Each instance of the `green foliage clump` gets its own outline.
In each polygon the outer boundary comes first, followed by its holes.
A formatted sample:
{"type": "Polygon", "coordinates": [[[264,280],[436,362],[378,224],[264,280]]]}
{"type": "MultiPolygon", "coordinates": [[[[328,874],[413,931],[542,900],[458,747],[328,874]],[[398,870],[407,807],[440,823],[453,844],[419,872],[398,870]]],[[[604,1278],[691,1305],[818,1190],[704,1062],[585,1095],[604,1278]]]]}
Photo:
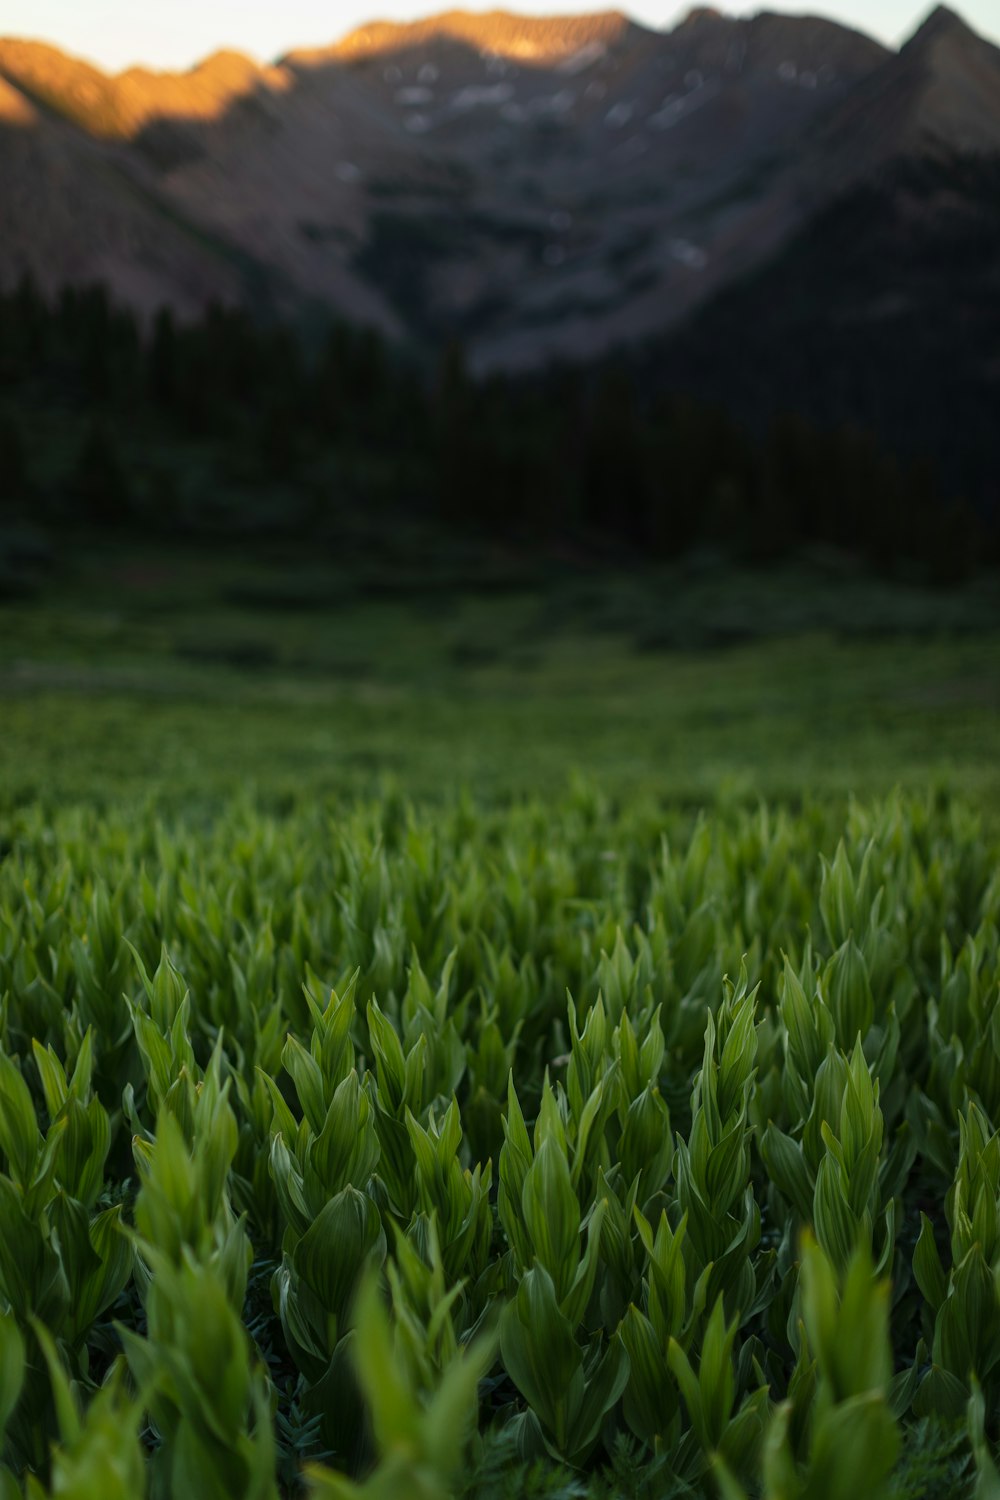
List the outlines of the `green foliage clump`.
{"type": "Polygon", "coordinates": [[[559,803],[417,809],[401,799],[269,816],[242,802],[206,821],[27,807],[5,817],[0,864],[0,1500],[213,1497],[448,1500],[541,1497],[841,1500],[996,1495],[1000,1399],[1000,846],[967,809],[942,797],[784,811],[723,808],[706,817],[629,802],[613,810],[582,787],[559,803]]]}

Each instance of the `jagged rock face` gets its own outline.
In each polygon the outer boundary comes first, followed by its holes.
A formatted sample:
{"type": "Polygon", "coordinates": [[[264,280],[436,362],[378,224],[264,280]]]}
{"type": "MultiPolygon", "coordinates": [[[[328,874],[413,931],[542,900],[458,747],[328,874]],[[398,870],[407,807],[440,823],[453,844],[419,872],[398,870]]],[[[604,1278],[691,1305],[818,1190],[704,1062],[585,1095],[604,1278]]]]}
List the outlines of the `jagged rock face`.
{"type": "Polygon", "coordinates": [[[841,173],[849,171],[852,161],[870,171],[874,165],[907,154],[947,155],[957,153],[994,154],[1000,152],[1000,50],[981,39],[953,11],[938,6],[902,49],[860,85],[831,119],[823,136],[841,173]]]}
{"type": "Polygon", "coordinates": [[[948,12],[937,11],[899,55],[832,21],[763,14],[743,21],[698,8],[670,33],[650,32],[616,11],[554,20],[452,11],[408,26],[374,23],[322,52],[291,53],[268,69],[226,52],[179,76],[134,69],[112,78],[36,43],[0,42],[0,198],[19,207],[14,232],[0,241],[0,278],[32,266],[50,284],[101,276],[146,312],[163,300],[189,312],[209,297],[265,304],[287,315],[319,305],[423,343],[463,335],[478,365],[525,365],[554,356],[583,358],[671,326],[710,296],[768,258],[837,192],[902,152],[1000,149],[999,54],[948,12]]]}

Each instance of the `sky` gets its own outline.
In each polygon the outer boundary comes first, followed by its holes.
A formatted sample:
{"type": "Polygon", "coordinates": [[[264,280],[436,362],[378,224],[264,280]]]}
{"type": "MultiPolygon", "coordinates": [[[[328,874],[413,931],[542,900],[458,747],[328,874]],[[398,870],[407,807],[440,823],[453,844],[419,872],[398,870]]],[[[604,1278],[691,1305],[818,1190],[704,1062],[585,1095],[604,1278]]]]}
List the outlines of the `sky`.
{"type": "MultiPolygon", "coordinates": [[[[296,47],[330,44],[356,25],[376,19],[410,19],[463,3],[459,0],[111,0],[109,0],[0,0],[0,35],[46,39],[64,49],[114,70],[142,61],[163,69],[184,68],[223,46],[245,52],[264,62],[296,47]]],[[[751,14],[761,9],[826,15],[874,35],[893,46],[902,43],[932,6],[933,0],[755,0],[716,0],[718,7],[732,14],[751,14]]],[[[678,5],[674,0],[609,0],[597,5],[578,0],[509,0],[509,9],[538,13],[573,13],[602,8],[621,8],[646,25],[668,28],[691,9],[692,0],[678,5]]],[[[1000,43],[1000,0],[950,0],[974,29],[1000,43]]],[[[503,6],[503,0],[485,4],[465,0],[464,8],[475,10],[503,6]]]]}

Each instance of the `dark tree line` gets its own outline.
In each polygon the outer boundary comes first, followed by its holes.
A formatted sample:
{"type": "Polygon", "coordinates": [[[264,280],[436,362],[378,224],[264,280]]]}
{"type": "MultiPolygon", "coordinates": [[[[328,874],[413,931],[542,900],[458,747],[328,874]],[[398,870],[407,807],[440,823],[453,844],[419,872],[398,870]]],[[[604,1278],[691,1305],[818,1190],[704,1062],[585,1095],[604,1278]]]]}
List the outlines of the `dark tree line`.
{"type": "MultiPolygon", "coordinates": [[[[948,498],[964,497],[994,528],[1000,521],[1000,363],[1000,156],[933,156],[897,162],[878,177],[837,198],[769,261],[707,302],[686,324],[644,351],[643,378],[707,401],[721,399],[760,435],[789,407],[822,429],[852,423],[896,455],[904,473],[885,465],[885,500],[872,524],[882,530],[882,550],[911,523],[912,496],[935,483],[948,498]],[[905,463],[931,455],[938,475],[907,473],[905,463]]],[[[848,495],[844,520],[854,524],[848,495]]],[[[827,504],[820,482],[818,503],[827,504]]]]}
{"type": "Polygon", "coordinates": [[[659,392],[647,369],[622,361],[588,369],[556,368],[530,378],[470,378],[459,349],[451,346],[432,369],[407,361],[372,332],[335,324],[312,350],[288,328],[258,325],[244,310],[212,308],[195,324],[181,324],[163,310],[146,332],[100,288],[66,291],[51,304],[27,281],[0,297],[0,508],[68,525],[198,530],[198,514],[178,507],[179,478],[193,454],[206,455],[245,491],[250,514],[254,495],[275,488],[308,491],[311,502],[288,519],[310,544],[330,530],[339,506],[362,510],[373,527],[407,514],[454,532],[542,548],[569,538],[585,548],[669,559],[706,544],[763,564],[807,544],[835,544],[886,568],[910,558],[940,577],[958,577],[997,546],[988,520],[942,490],[928,464],[897,459],[870,435],[845,427],[827,431],[791,414],[753,435],[718,406],[659,392]],[[64,472],[44,477],[27,435],[40,412],[61,414],[80,438],[64,472]],[[317,477],[330,455],[343,459],[350,483],[327,493],[317,477]],[[150,474],[142,456],[147,450],[173,455],[150,474]]]}

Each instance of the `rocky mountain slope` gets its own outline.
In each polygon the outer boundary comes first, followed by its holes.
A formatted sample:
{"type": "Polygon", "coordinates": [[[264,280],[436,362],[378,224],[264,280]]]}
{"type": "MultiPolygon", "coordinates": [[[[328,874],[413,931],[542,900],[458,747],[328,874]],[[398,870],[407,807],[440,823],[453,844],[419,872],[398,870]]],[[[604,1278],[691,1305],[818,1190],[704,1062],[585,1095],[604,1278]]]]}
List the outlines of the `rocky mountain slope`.
{"type": "Polygon", "coordinates": [[[411,25],[367,25],[327,50],[291,53],[267,69],[227,52],[180,76],[137,69],[112,77],[36,42],[0,41],[0,283],[31,269],[48,287],[100,278],[144,313],[166,301],[187,314],[214,297],[313,321],[326,309],[425,345],[461,335],[478,366],[529,366],[554,357],[586,358],[669,329],[788,247],[831,202],[861,182],[874,183],[900,159],[1000,152],[1000,52],[940,9],[897,55],[853,30],[819,19],[762,14],[743,21],[698,8],[670,32],[649,31],[616,12],[547,20],[451,12],[411,25]]]}
{"type": "Polygon", "coordinates": [[[990,47],[948,12],[935,12],[899,55],[882,67],[827,120],[809,148],[809,157],[838,188],[771,258],[731,285],[667,336],[651,340],[645,356],[648,379],[723,404],[759,429],[782,413],[794,412],[826,427],[846,425],[878,437],[902,457],[931,457],[949,490],[1000,516],[1000,357],[1000,50],[990,47]]]}

